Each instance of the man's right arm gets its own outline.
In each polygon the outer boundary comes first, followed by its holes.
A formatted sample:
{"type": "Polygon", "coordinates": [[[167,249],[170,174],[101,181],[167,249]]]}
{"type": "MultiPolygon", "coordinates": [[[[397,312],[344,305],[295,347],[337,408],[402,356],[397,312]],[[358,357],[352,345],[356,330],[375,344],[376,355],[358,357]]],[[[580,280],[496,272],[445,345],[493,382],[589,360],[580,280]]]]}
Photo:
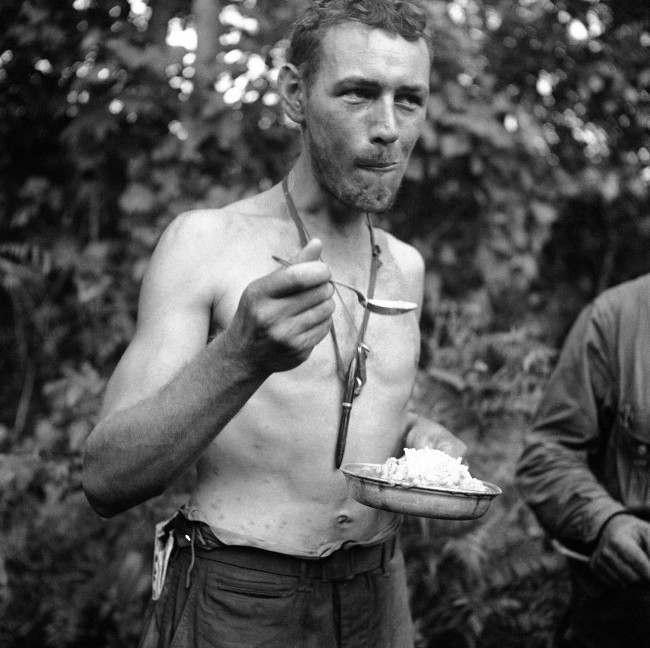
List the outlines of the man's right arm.
{"type": "Polygon", "coordinates": [[[209,222],[193,214],[177,219],[161,238],[148,269],[141,290],[136,334],[109,381],[99,421],[87,439],[84,456],[83,486],[90,503],[103,516],[113,515],[161,493],[176,477],[189,467],[271,373],[299,366],[328,332],[333,306],[329,270],[319,259],[321,243],[312,240],[301,252],[293,266],[259,278],[245,288],[232,322],[207,345],[211,310],[224,292],[214,282],[214,259],[220,254],[215,240],[213,219],[209,222]]]}
{"type": "Polygon", "coordinates": [[[590,564],[593,571],[605,583],[618,587],[641,581],[650,582],[650,524],[626,512],[624,505],[613,498],[590,469],[590,458],[603,455],[616,411],[617,381],[612,369],[616,361],[616,347],[609,309],[618,307],[613,302],[607,307],[591,306],[584,310],[572,329],[547,388],[517,467],[518,484],[525,499],[549,533],[566,543],[578,543],[581,550],[591,553],[590,564]]]}
{"type": "Polygon", "coordinates": [[[590,469],[590,457],[600,454],[603,450],[609,424],[608,415],[614,408],[614,393],[616,384],[610,368],[609,349],[610,344],[607,321],[599,317],[592,305],[583,311],[575,323],[564,345],[557,365],[549,381],[531,428],[525,437],[525,446],[517,466],[517,483],[522,494],[548,532],[565,542],[586,546],[594,543],[603,525],[611,516],[625,509],[623,505],[612,498],[590,469]]]}

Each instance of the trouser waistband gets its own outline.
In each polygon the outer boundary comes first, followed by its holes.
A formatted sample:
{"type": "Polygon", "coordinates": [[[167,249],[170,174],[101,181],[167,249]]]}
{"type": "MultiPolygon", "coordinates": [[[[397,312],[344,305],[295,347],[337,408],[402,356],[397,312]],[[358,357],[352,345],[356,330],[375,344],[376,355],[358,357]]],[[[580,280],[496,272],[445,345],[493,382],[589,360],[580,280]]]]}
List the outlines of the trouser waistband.
{"type": "MultiPolygon", "coordinates": [[[[181,530],[177,527],[174,531],[177,546],[192,551],[195,557],[279,575],[313,578],[329,581],[347,580],[362,573],[373,571],[380,568],[386,571],[389,562],[395,554],[397,546],[397,539],[395,535],[380,544],[367,546],[354,546],[337,550],[327,557],[316,559],[302,558],[251,547],[218,544],[210,543],[209,548],[205,548],[204,543],[196,540],[198,535],[186,527],[181,530]]],[[[205,529],[200,535],[205,537],[205,529]]]]}

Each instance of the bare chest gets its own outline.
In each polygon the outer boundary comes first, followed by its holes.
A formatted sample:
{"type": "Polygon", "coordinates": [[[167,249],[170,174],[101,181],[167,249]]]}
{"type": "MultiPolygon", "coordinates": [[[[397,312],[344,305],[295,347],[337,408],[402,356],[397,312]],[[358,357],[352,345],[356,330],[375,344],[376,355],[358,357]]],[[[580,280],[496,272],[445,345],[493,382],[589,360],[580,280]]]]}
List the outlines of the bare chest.
{"type": "MultiPolygon", "coordinates": [[[[391,317],[370,312],[363,332],[364,309],[353,293],[345,289],[337,288],[334,295],[335,311],[332,320],[332,333],[316,347],[303,368],[313,376],[329,376],[345,369],[355,351],[358,342],[362,341],[368,349],[368,366],[375,377],[387,382],[403,379],[414,370],[419,354],[419,325],[415,312],[391,317]]],[[[216,278],[225,288],[212,309],[211,336],[227,327],[234,316],[243,293],[251,283],[270,273],[282,271],[272,257],[290,258],[296,254],[300,245],[296,232],[291,227],[283,231],[271,233],[266,237],[252,237],[233,248],[227,266],[230,270],[228,276],[216,278]]],[[[374,296],[381,299],[413,299],[413,290],[392,257],[385,251],[381,257],[374,287],[374,296]]],[[[340,267],[332,270],[334,277],[341,278],[367,292],[368,287],[368,273],[351,271],[340,267]]],[[[371,263],[368,249],[366,266],[371,263]]]]}

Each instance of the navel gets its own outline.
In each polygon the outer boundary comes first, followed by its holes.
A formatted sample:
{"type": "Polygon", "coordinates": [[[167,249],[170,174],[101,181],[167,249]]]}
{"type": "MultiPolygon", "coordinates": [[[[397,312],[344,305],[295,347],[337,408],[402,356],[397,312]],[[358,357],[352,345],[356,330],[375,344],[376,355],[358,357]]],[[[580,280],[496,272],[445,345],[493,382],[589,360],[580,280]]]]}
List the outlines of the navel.
{"type": "Polygon", "coordinates": [[[344,513],[340,513],[342,514],[337,515],[336,520],[337,524],[341,525],[341,526],[349,524],[352,522],[352,518],[348,515],[344,513]]]}

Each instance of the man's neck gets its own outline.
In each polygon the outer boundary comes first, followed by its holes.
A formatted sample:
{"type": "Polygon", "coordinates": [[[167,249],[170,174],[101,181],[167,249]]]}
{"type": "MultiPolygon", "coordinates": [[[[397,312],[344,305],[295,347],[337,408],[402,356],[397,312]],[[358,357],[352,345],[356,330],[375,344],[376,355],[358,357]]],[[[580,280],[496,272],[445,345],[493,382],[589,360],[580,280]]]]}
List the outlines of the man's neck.
{"type": "Polygon", "coordinates": [[[307,228],[313,236],[329,238],[354,238],[365,235],[366,214],[341,203],[332,193],[328,191],[318,182],[308,155],[303,151],[288,176],[288,187],[294,202],[307,228]]]}

